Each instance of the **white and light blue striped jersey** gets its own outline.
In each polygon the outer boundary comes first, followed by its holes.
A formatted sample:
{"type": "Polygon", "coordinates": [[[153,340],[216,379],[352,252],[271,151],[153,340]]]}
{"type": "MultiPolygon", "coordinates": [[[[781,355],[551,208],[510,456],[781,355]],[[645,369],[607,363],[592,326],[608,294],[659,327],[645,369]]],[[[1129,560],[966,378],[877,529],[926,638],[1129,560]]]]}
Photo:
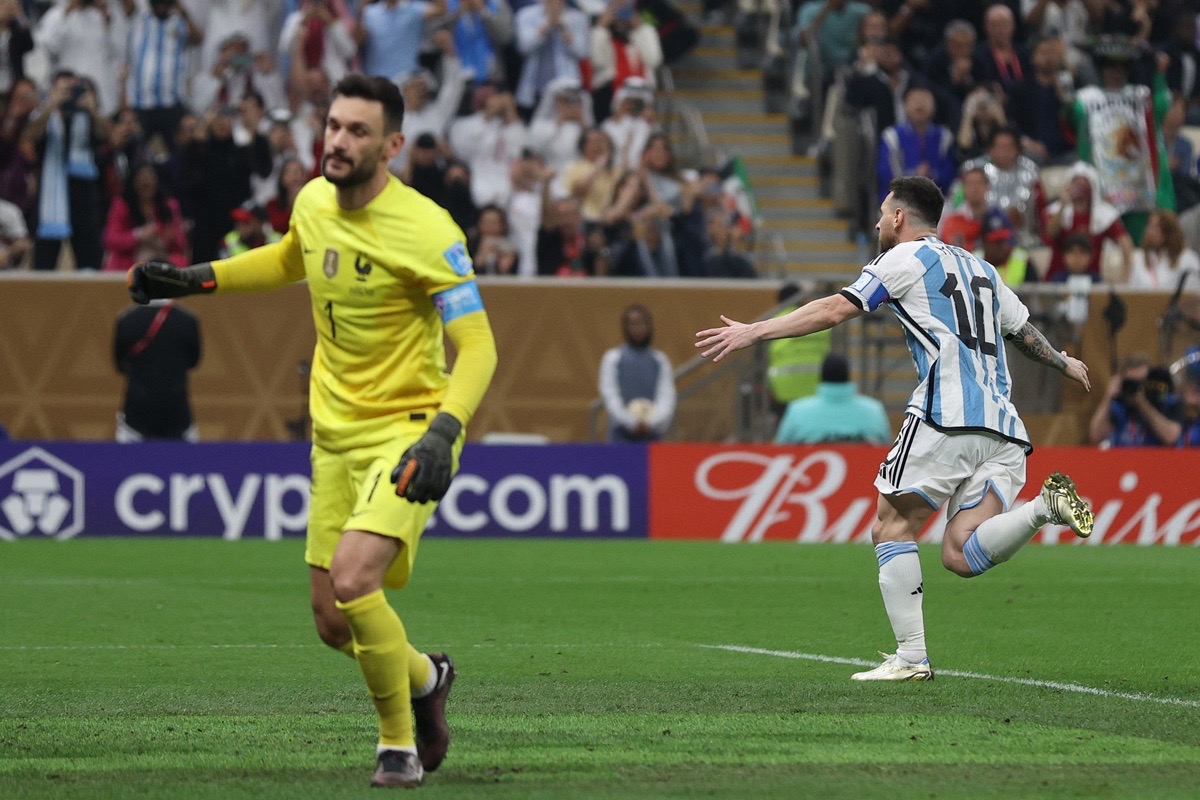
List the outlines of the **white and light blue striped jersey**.
{"type": "Polygon", "coordinates": [[[129,105],[135,109],[169,108],[183,103],[183,82],[186,77],[184,53],[188,45],[188,27],[182,16],[176,12],[161,20],[152,13],[143,13],[132,19],[129,32],[127,57],[130,69],[126,87],[126,95],[129,105]]]}
{"type": "Polygon", "coordinates": [[[866,266],[858,279],[840,293],[867,312],[888,303],[904,328],[920,381],[910,399],[907,410],[940,430],[989,431],[1031,450],[1028,434],[1010,398],[1011,377],[1006,360],[1003,335],[1017,332],[1028,321],[1029,311],[991,265],[968,252],[931,236],[897,245],[866,266]]]}

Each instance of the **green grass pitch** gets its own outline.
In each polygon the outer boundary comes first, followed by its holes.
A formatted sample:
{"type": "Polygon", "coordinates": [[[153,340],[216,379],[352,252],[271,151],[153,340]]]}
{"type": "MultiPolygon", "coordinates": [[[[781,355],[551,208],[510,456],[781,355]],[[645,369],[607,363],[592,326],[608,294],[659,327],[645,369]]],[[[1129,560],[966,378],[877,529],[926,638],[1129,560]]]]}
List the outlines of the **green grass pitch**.
{"type": "MultiPolygon", "coordinates": [[[[454,739],[449,758],[419,792],[446,798],[789,798],[1200,798],[1200,642],[1197,632],[1199,551],[1193,548],[1031,547],[983,578],[964,581],[941,570],[936,550],[922,547],[928,640],[938,679],[933,684],[861,685],[849,681],[854,659],[871,659],[892,640],[877,589],[874,556],[866,546],[628,542],[429,540],[423,544],[412,585],[392,597],[417,647],[450,651],[461,672],[449,702],[454,739]]],[[[24,541],[0,546],[0,798],[369,798],[375,719],[353,662],[319,645],[311,626],[301,542],[79,540],[65,543],[24,541]]]]}

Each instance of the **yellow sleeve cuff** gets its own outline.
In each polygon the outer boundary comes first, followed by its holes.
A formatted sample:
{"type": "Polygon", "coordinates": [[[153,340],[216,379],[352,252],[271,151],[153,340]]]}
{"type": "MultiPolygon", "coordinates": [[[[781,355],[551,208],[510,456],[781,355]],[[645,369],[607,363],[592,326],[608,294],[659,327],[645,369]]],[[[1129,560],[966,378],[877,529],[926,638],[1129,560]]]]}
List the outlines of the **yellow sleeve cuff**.
{"type": "Polygon", "coordinates": [[[457,356],[449,377],[449,385],[438,410],[451,414],[466,426],[480,405],[496,369],[497,357],[494,338],[486,312],[479,311],[456,318],[444,327],[457,352],[457,356]]]}

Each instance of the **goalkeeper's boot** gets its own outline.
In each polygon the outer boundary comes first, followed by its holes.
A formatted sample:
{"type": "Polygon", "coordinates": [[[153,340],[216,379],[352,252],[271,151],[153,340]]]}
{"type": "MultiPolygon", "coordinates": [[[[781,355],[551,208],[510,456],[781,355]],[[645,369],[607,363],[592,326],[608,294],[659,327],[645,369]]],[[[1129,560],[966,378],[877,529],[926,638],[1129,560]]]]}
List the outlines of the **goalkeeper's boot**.
{"type": "Polygon", "coordinates": [[[1076,486],[1072,480],[1064,474],[1056,472],[1046,478],[1040,493],[1050,515],[1052,523],[1069,526],[1078,537],[1086,538],[1091,535],[1094,522],[1093,512],[1079,495],[1076,486]]]}
{"type": "Polygon", "coordinates": [[[879,653],[885,660],[880,666],[867,671],[855,673],[851,676],[852,680],[859,681],[933,681],[935,676],[927,657],[918,663],[908,662],[897,654],[891,654],[879,653]]]}
{"type": "Polygon", "coordinates": [[[388,787],[415,788],[423,784],[424,778],[424,771],[418,757],[410,752],[399,750],[385,750],[377,756],[377,767],[371,781],[371,787],[388,787]]]}
{"type": "Polygon", "coordinates": [[[418,752],[425,771],[432,772],[437,769],[446,756],[450,742],[450,730],[445,715],[446,701],[452,684],[457,674],[451,658],[443,653],[429,653],[437,678],[434,689],[426,696],[412,699],[418,752]]]}

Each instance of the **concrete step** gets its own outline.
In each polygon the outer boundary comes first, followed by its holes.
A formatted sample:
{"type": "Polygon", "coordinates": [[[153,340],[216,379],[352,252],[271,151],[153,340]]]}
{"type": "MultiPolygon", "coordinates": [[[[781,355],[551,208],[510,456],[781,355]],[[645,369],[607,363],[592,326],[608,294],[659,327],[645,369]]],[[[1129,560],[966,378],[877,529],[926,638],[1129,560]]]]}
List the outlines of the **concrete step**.
{"type": "Polygon", "coordinates": [[[762,97],[760,84],[757,80],[733,77],[728,76],[718,72],[713,72],[706,75],[695,74],[682,78],[675,77],[675,92],[698,90],[704,91],[723,90],[755,92],[757,96],[762,97]]]}

